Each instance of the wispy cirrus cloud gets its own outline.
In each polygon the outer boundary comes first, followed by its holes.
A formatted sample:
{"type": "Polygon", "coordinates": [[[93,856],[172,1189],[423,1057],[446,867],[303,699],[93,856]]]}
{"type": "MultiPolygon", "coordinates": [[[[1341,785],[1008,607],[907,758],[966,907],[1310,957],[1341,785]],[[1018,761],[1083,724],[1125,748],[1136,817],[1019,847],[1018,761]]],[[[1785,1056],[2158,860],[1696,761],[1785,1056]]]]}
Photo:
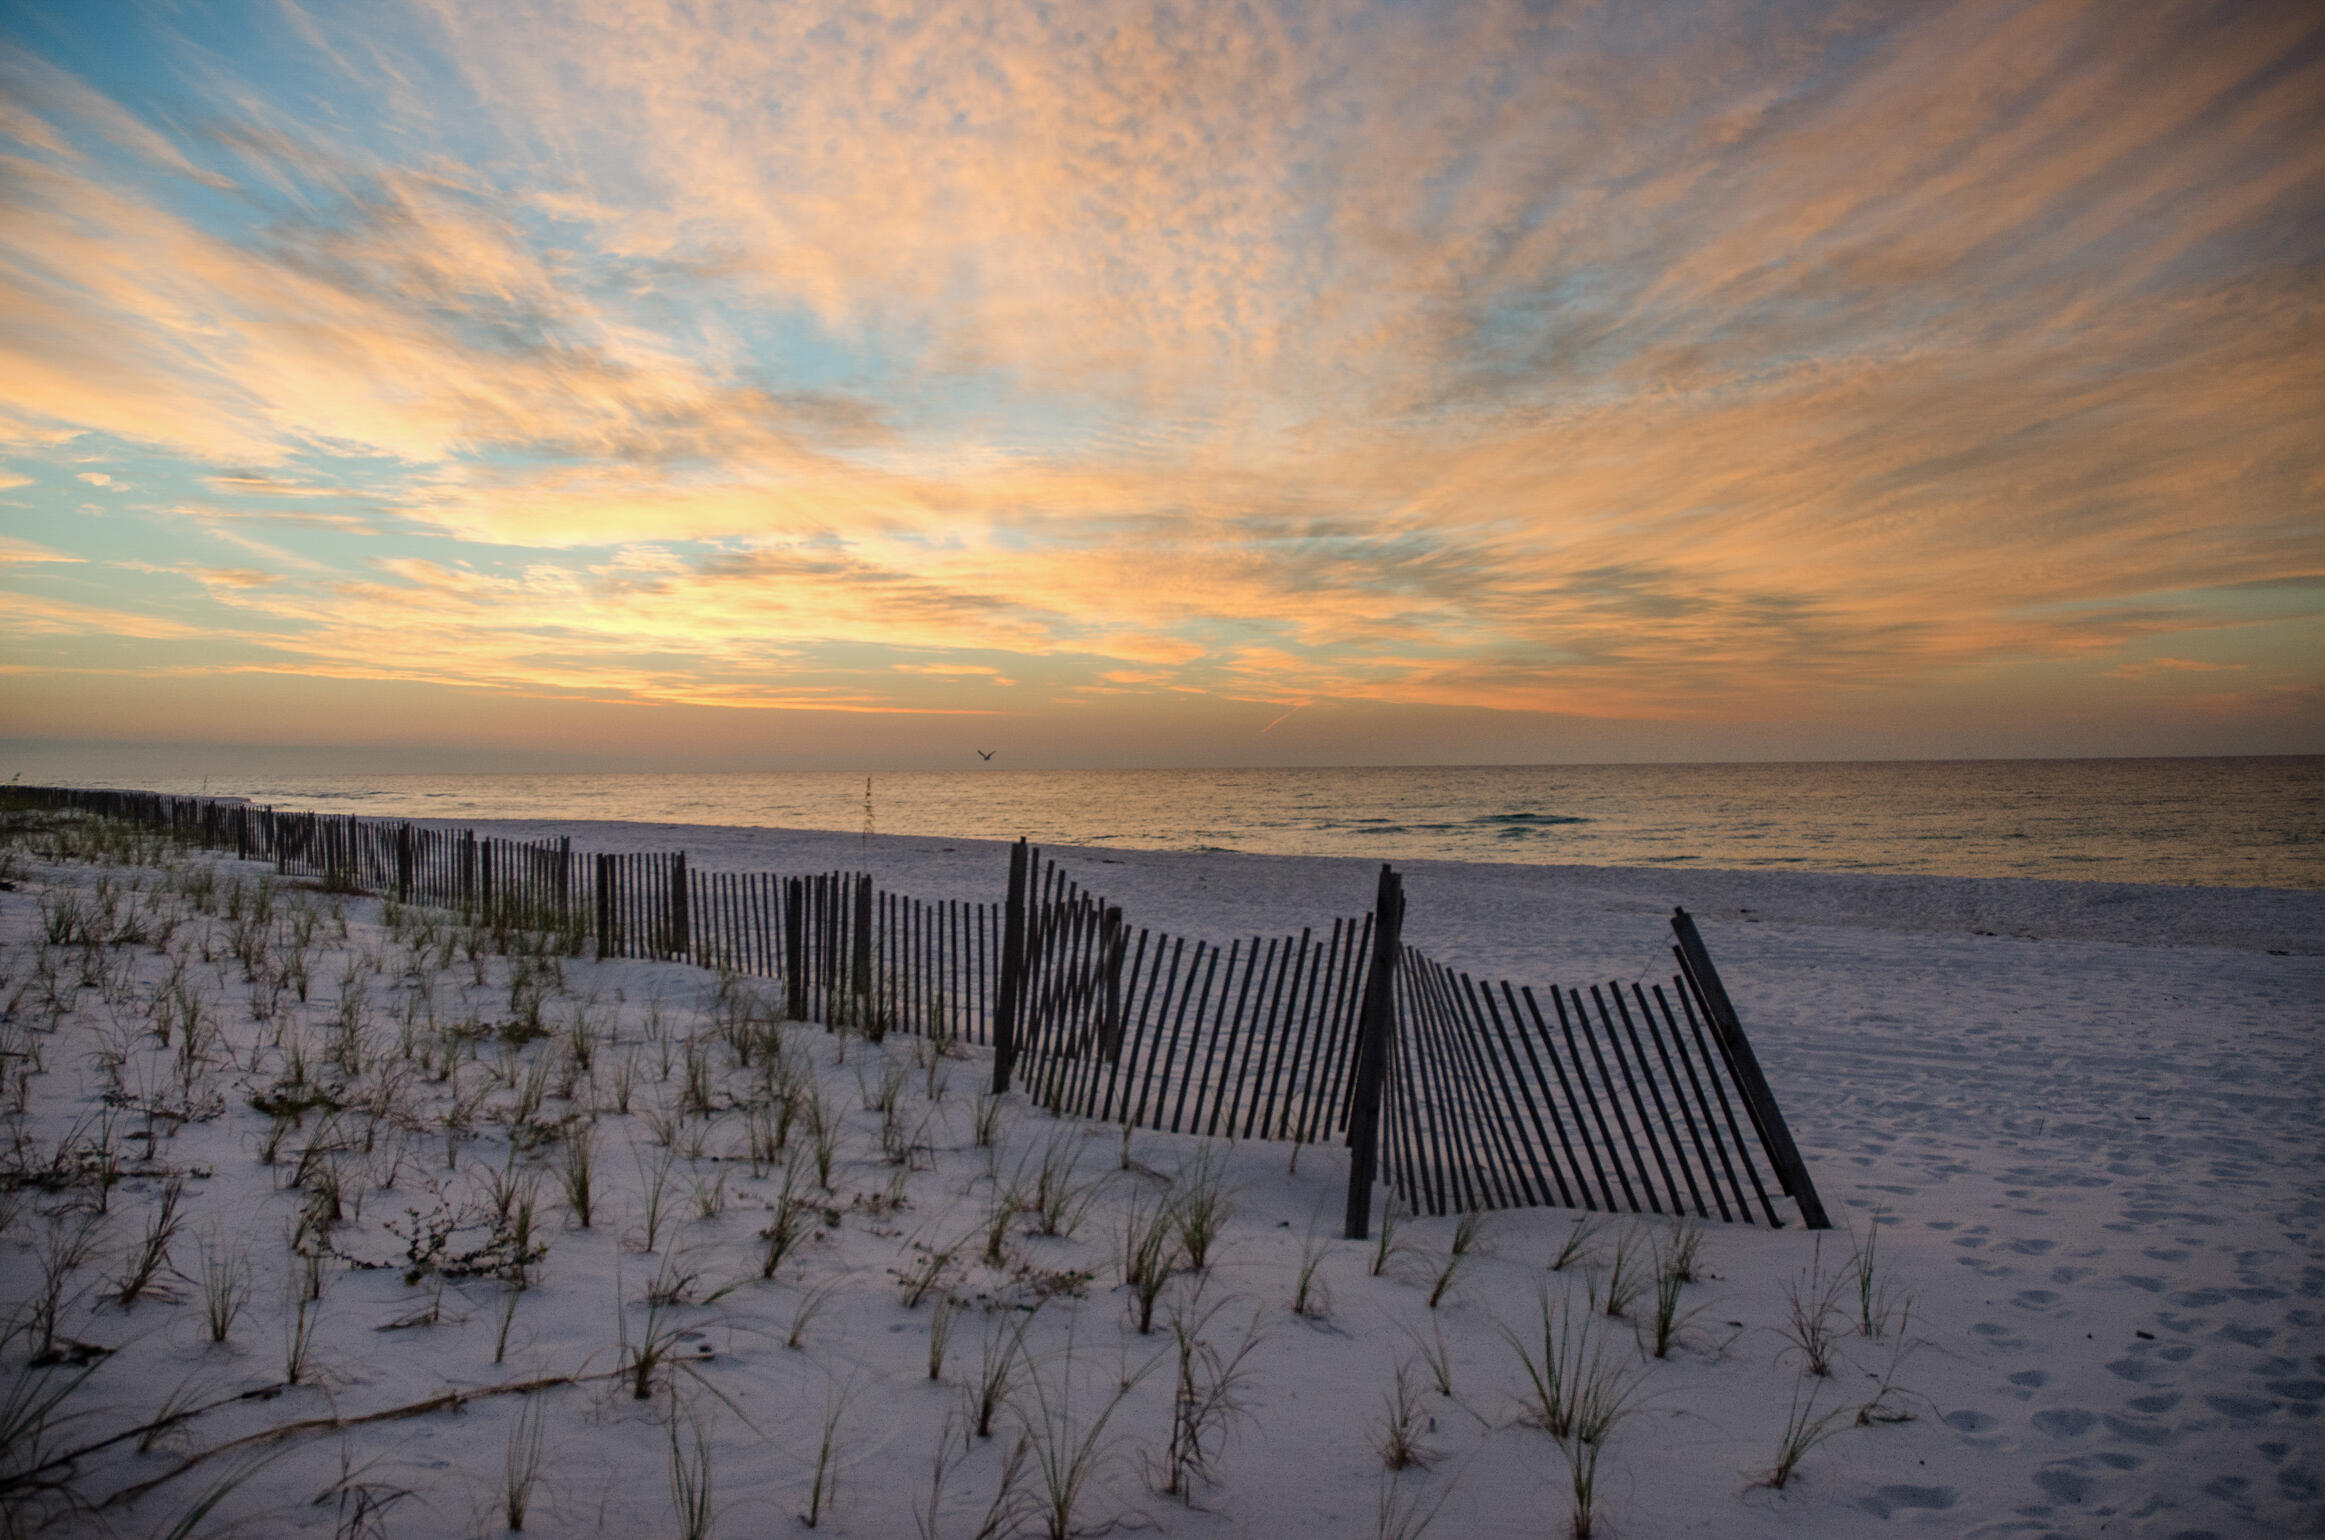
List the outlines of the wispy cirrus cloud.
{"type": "Polygon", "coordinates": [[[2325,27],[2310,8],[1961,3],[1900,10],[1315,3],[1165,7],[820,5],[703,14],[646,0],[558,6],[429,2],[321,27],[292,8],[295,56],[347,104],[323,117],[266,66],[184,48],[172,113],[12,48],[0,178],[0,422],[28,468],[71,433],[142,448],[189,485],[176,519],[251,558],[176,565],[290,667],[642,699],[936,709],[1018,678],[1058,693],[1200,691],[1223,701],[1362,701],[1623,718],[1762,718],[2040,664],[2160,685],[2159,638],[2230,634],[2233,663],[2290,690],[2314,681],[2315,603],[2236,596],[2325,563],[2318,272],[2325,271],[2325,27]],[[406,660],[389,639],[424,624],[430,656],[406,660]]]}

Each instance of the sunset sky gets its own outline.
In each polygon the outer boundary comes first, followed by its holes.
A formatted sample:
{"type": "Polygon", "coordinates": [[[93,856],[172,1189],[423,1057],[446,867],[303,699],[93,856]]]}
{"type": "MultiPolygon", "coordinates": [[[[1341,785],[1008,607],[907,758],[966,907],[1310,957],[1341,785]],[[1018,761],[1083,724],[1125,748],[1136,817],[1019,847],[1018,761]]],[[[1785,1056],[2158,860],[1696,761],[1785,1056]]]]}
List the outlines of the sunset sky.
{"type": "Polygon", "coordinates": [[[998,743],[1017,764],[1271,764],[2325,751],[2325,10],[2311,0],[2217,4],[840,3],[153,3],[11,4],[0,19],[0,738],[369,745],[563,763],[896,768],[967,763],[998,743]]]}

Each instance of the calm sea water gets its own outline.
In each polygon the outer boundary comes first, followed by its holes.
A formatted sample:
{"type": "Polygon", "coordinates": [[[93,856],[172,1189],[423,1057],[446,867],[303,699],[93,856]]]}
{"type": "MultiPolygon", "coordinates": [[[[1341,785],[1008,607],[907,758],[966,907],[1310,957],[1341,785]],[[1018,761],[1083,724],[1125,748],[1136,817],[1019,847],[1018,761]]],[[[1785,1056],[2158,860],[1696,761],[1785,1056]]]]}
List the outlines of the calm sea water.
{"type": "Polygon", "coordinates": [[[2276,758],[1257,770],[904,772],[866,777],[840,774],[243,775],[172,781],[149,764],[133,783],[156,790],[240,795],[281,806],[455,822],[484,819],[605,819],[997,838],[1030,837],[1038,843],[1625,866],[1669,865],[2050,878],[2325,889],[2325,757],[2276,758]]]}

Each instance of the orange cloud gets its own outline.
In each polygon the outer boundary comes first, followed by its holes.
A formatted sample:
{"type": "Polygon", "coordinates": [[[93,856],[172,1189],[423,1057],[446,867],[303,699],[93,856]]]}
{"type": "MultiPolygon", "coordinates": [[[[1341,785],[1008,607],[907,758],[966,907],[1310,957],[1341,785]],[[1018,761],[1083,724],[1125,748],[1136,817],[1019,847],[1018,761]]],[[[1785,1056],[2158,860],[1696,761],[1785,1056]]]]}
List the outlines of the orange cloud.
{"type": "MultiPolygon", "coordinates": [[[[0,434],[39,453],[100,435],[173,458],[205,492],[171,506],[236,564],[172,561],[274,666],[625,699],[934,710],[1018,678],[1064,699],[1154,691],[1664,719],[1793,712],[2054,659],[2135,679],[2197,666],[2130,653],[2258,624],[2254,585],[2325,568],[2325,377],[2310,202],[2325,168],[2317,19],[2296,8],[1931,5],[1885,15],[1450,8],[809,4],[719,12],[653,3],[419,5],[435,54],[355,19],[305,33],[342,90],[393,89],[407,139],[373,144],[227,85],[200,136],[165,131],[36,60],[11,54],[0,278],[0,434]],[[239,227],[181,196],[214,162],[266,217],[239,227]],[[462,70],[481,121],[453,120],[444,72],[462,70]]],[[[2236,666],[2278,681],[2317,672],[2286,630],[2253,631],[2236,666]]],[[[81,478],[155,484],[129,463],[81,478]]]]}

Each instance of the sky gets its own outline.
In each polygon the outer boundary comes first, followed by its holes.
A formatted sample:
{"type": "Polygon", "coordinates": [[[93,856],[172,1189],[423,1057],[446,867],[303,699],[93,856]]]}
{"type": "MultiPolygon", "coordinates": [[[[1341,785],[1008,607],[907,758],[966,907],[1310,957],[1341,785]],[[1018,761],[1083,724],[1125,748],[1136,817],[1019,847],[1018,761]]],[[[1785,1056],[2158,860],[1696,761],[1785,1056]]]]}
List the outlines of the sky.
{"type": "Polygon", "coordinates": [[[763,768],[1081,765],[1484,762],[2325,752],[2325,9],[2297,3],[1576,3],[430,0],[0,4],[0,738],[336,746],[477,763],[763,768]]]}

